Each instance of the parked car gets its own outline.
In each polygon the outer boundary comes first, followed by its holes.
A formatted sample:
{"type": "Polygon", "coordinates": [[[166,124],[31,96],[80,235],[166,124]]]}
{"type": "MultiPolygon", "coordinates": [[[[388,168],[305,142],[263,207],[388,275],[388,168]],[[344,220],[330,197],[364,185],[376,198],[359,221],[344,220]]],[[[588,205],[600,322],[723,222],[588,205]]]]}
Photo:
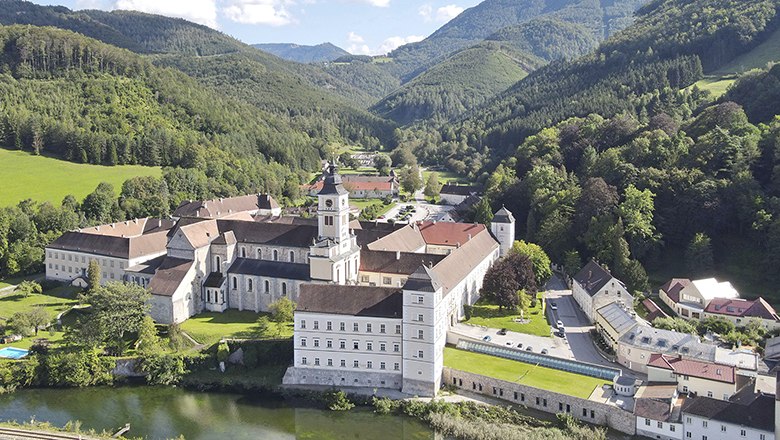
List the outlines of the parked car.
{"type": "Polygon", "coordinates": [[[559,308],[557,308],[557,304],[554,302],[550,302],[550,308],[554,311],[555,311],[559,308]]]}
{"type": "Polygon", "coordinates": [[[529,347],[526,347],[525,351],[527,351],[532,352],[533,350],[532,346],[527,346],[529,347]]]}
{"type": "Polygon", "coordinates": [[[566,335],[564,331],[558,331],[554,333],[555,336],[566,339],[566,335]]]}
{"type": "Polygon", "coordinates": [[[561,320],[558,320],[556,324],[556,326],[558,329],[562,329],[564,328],[564,324],[563,323],[561,320]]]}
{"type": "Polygon", "coordinates": [[[483,337],[482,340],[486,342],[490,342],[492,338],[490,337],[492,336],[487,335],[483,337]]]}
{"type": "Polygon", "coordinates": [[[541,354],[546,355],[548,354],[548,350],[546,348],[541,350],[541,354]]]}
{"type": "Polygon", "coordinates": [[[507,334],[507,329],[505,328],[500,329],[497,333],[497,334],[502,335],[502,336],[507,334]]]}

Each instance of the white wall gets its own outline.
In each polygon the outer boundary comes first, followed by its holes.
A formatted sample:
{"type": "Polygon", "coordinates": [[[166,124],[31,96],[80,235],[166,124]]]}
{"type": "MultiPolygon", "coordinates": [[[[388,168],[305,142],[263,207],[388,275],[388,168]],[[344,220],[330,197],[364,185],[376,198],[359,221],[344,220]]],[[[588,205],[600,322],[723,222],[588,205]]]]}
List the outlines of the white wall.
{"type": "Polygon", "coordinates": [[[697,416],[683,413],[682,418],[684,425],[685,437],[693,439],[700,440],[706,436],[707,440],[723,439],[726,440],[732,439],[757,440],[771,440],[775,438],[774,433],[770,432],[760,431],[756,429],[743,427],[718,421],[710,420],[697,416]],[[741,435],[744,430],[745,436],[741,435]],[[687,434],[690,433],[690,438],[687,434]]]}
{"type": "Polygon", "coordinates": [[[669,440],[683,440],[684,428],[682,423],[661,422],[643,417],[637,417],[637,434],[654,439],[669,440]]]}

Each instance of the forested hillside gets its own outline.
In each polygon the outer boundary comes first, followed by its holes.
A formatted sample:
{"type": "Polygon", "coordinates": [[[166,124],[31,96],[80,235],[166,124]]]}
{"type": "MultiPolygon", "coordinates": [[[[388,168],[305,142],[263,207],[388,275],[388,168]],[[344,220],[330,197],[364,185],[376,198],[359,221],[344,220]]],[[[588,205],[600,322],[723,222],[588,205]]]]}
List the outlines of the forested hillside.
{"type": "Polygon", "coordinates": [[[264,44],[253,44],[252,46],[259,49],[287,60],[303,63],[322,62],[332,61],[344,56],[351,55],[347,51],[330,43],[324,43],[316,45],[302,45],[287,43],[268,43],[264,44]]]}
{"type": "Polygon", "coordinates": [[[488,99],[503,91],[523,78],[534,69],[543,64],[541,59],[515,49],[510,45],[493,41],[487,41],[459,51],[448,59],[434,66],[379,102],[371,109],[377,114],[403,125],[419,121],[434,123],[442,123],[457,115],[482,104],[488,99]]]}
{"type": "Polygon", "coordinates": [[[289,178],[298,184],[298,178],[290,171],[316,169],[319,165],[320,152],[312,138],[305,133],[294,129],[274,115],[247,104],[200,87],[193,79],[175,70],[158,68],[136,54],[64,30],[24,26],[0,26],[0,44],[4,48],[0,68],[4,72],[0,79],[0,140],[2,146],[57,156],[71,161],[102,164],[133,164],[175,166],[202,169],[223,186],[223,193],[250,192],[262,188],[281,195],[289,178]]]}

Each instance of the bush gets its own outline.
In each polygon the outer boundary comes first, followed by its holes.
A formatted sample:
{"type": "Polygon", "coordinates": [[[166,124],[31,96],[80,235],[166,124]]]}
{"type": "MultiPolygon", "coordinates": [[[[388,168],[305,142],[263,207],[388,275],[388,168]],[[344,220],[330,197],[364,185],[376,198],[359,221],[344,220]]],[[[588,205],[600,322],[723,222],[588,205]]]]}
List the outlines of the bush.
{"type": "Polygon", "coordinates": [[[178,384],[186,373],[188,373],[183,356],[179,354],[151,354],[141,358],[140,367],[141,371],[147,374],[146,379],[147,383],[151,385],[171,385],[178,384]]]}
{"type": "Polygon", "coordinates": [[[351,402],[343,391],[336,391],[328,393],[325,396],[328,407],[331,411],[347,411],[354,408],[355,404],[351,402]]]}
{"type": "Polygon", "coordinates": [[[227,343],[223,341],[218,344],[216,356],[218,362],[226,362],[229,357],[230,353],[230,349],[227,343]]]}
{"type": "Polygon", "coordinates": [[[46,382],[49,386],[58,387],[79,387],[99,385],[108,385],[113,383],[112,371],[114,367],[114,360],[100,356],[94,351],[80,351],[76,352],[49,355],[45,358],[44,367],[46,371],[46,382]]]}

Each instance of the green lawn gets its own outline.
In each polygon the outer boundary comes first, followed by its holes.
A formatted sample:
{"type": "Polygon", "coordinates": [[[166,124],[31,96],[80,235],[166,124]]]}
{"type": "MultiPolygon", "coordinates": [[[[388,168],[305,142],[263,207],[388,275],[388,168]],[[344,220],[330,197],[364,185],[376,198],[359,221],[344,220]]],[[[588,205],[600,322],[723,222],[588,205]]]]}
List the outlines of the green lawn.
{"type": "Polygon", "coordinates": [[[207,312],[194,316],[181,324],[181,329],[187,333],[199,343],[209,345],[219,342],[223,338],[254,339],[290,338],[293,332],[292,324],[278,324],[270,322],[268,328],[264,330],[257,322],[262,315],[249,311],[228,310],[223,313],[217,313],[207,312]]]}
{"type": "Polygon", "coordinates": [[[696,86],[700,89],[709,91],[715,98],[721,97],[736,80],[735,75],[727,75],[729,76],[718,77],[720,76],[712,77],[707,77],[695,83],[696,86]]]}
{"type": "Polygon", "coordinates": [[[49,201],[58,205],[66,195],[71,194],[80,200],[90,193],[102,182],[110,182],[118,193],[124,181],[134,176],[161,176],[161,167],[117,166],[112,167],[84,164],[79,164],[42,156],[35,156],[25,152],[0,149],[0,173],[3,182],[0,186],[0,206],[9,206],[28,198],[38,201],[49,201]]]}
{"type": "Polygon", "coordinates": [[[429,170],[425,170],[423,173],[423,183],[427,182],[429,175],[435,171],[438,175],[438,179],[441,184],[452,183],[467,183],[464,177],[457,174],[449,170],[437,170],[433,171],[429,170]]]}
{"type": "Polygon", "coordinates": [[[587,399],[594,389],[610,382],[590,377],[497,357],[479,353],[470,352],[449,347],[445,347],[444,356],[444,365],[451,368],[495,378],[501,380],[518,383],[529,386],[576,397],[587,399]]]}
{"type": "Polygon", "coordinates": [[[22,294],[14,293],[6,296],[0,297],[0,318],[7,319],[11,317],[14,313],[27,311],[36,306],[43,306],[53,319],[60,313],[69,309],[76,304],[75,295],[80,289],[72,287],[58,287],[41,294],[32,294],[25,298],[22,294]]]}
{"type": "Polygon", "coordinates": [[[538,295],[537,306],[525,314],[525,319],[530,319],[530,323],[519,323],[512,320],[521,318],[520,312],[504,310],[500,311],[497,305],[478,303],[473,306],[471,319],[467,320],[466,323],[494,328],[498,329],[505,328],[510,331],[541,336],[550,337],[551,333],[551,327],[547,321],[543,308],[544,304],[541,293],[538,295]]]}
{"type": "Polygon", "coordinates": [[[14,285],[18,285],[21,281],[26,280],[31,280],[37,277],[42,276],[42,274],[38,274],[36,275],[24,276],[8,278],[0,280],[0,289],[14,285]]]}
{"type": "MultiPolygon", "coordinates": [[[[350,198],[349,203],[353,206],[360,208],[361,210],[367,207],[378,203],[381,204],[383,203],[382,199],[371,198],[369,199],[360,199],[350,198]]],[[[383,205],[382,209],[379,210],[378,217],[385,214],[392,209],[395,204],[391,203],[387,205],[383,205]]]]}

